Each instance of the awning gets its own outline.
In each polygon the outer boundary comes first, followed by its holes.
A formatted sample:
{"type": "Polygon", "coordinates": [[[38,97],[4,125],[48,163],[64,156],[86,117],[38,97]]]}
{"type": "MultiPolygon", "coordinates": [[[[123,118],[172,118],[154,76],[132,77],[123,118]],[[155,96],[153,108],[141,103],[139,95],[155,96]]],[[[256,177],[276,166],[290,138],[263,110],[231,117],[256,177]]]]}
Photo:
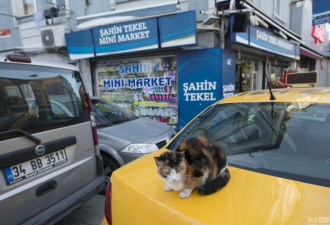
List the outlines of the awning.
{"type": "Polygon", "coordinates": [[[240,1],[240,4],[246,8],[248,9],[252,9],[254,14],[255,14],[259,17],[264,21],[275,28],[280,32],[287,36],[288,37],[292,40],[300,44],[304,44],[304,43],[299,35],[295,33],[291,30],[280,24],[271,18],[263,12],[258,9],[252,4],[248,2],[244,1],[240,1]]]}
{"type": "Polygon", "coordinates": [[[301,46],[300,49],[300,54],[303,55],[307,56],[314,59],[322,61],[324,58],[323,56],[312,51],[307,49],[307,48],[301,46]]]}

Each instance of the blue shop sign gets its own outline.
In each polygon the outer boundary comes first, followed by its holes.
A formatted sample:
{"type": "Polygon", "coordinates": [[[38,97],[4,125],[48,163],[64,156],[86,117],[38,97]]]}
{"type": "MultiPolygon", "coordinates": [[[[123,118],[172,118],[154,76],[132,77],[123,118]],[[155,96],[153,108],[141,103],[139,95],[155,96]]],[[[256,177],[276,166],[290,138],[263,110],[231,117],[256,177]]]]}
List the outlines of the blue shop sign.
{"type": "MultiPolygon", "coordinates": [[[[231,31],[231,40],[232,42],[246,45],[266,51],[270,52],[290,58],[298,60],[300,59],[300,49],[298,45],[285,39],[278,36],[264,28],[253,26],[249,24],[247,31],[242,33],[235,33],[231,31]]],[[[232,17],[231,20],[232,22],[232,17]]]]}
{"type": "Polygon", "coordinates": [[[222,49],[222,69],[221,73],[222,85],[222,97],[225,98],[235,94],[235,89],[236,83],[235,79],[236,61],[236,53],[232,51],[228,50],[222,49]]]}
{"type": "Polygon", "coordinates": [[[180,75],[178,79],[178,92],[180,101],[178,106],[179,114],[179,129],[181,129],[192,119],[199,113],[207,107],[212,104],[235,93],[235,64],[236,66],[235,57],[235,52],[230,51],[217,48],[209,48],[207,49],[187,50],[178,52],[178,72],[180,75]]]}
{"type": "Polygon", "coordinates": [[[196,36],[197,38],[196,31],[196,18],[195,11],[189,11],[187,12],[165,16],[159,17],[159,22],[160,44],[161,48],[180,46],[191,45],[197,43],[196,36]]]}
{"type": "Polygon", "coordinates": [[[66,42],[69,54],[71,60],[74,60],[99,56],[109,55],[127,52],[132,52],[179,46],[192,45],[197,43],[196,18],[195,11],[188,11],[182,13],[132,21],[108,25],[86,30],[76,32],[72,32],[65,35],[66,42]]]}
{"type": "Polygon", "coordinates": [[[330,7],[329,0],[313,0],[313,15],[312,26],[330,22],[330,7]]]}
{"type": "Polygon", "coordinates": [[[79,59],[95,57],[93,44],[91,30],[85,30],[81,31],[70,33],[65,34],[66,43],[69,54],[71,60],[75,60],[79,59]]]}
{"type": "Polygon", "coordinates": [[[122,23],[104,26],[92,29],[95,51],[96,56],[100,56],[104,55],[115,54],[125,52],[139,51],[143,50],[158,49],[158,39],[157,18],[152,18],[148,19],[122,23]]]}

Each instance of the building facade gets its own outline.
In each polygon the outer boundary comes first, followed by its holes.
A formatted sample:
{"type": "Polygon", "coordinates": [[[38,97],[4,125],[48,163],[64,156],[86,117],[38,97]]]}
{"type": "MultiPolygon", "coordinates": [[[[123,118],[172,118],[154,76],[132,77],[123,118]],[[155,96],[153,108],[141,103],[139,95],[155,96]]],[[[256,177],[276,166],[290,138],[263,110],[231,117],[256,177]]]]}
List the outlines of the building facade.
{"type": "Polygon", "coordinates": [[[11,5],[0,3],[3,12],[0,16],[0,53],[21,53],[44,59],[71,63],[79,66],[90,94],[102,97],[116,102],[137,115],[148,117],[169,124],[178,129],[182,128],[190,119],[207,106],[220,99],[238,92],[263,89],[268,86],[265,77],[269,77],[272,87],[276,87],[286,72],[301,70],[306,71],[317,71],[319,76],[316,86],[329,86],[328,34],[323,42],[314,43],[318,33],[310,34],[313,29],[312,22],[312,1],[273,0],[269,1],[255,0],[236,1],[232,0],[118,0],[92,1],[54,0],[50,1],[34,0],[11,0],[11,5]],[[309,41],[314,37],[314,42],[309,41]]]}

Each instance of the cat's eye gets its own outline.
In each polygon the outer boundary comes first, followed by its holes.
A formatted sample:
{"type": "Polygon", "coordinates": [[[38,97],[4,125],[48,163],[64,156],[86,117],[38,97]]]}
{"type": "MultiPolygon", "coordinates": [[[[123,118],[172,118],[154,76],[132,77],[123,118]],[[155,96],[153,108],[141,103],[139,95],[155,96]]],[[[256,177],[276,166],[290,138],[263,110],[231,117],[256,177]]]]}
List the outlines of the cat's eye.
{"type": "Polygon", "coordinates": [[[171,173],[168,172],[162,172],[162,176],[165,178],[171,173]]]}
{"type": "Polygon", "coordinates": [[[177,172],[181,171],[181,167],[179,166],[177,167],[176,167],[175,171],[176,169],[176,173],[177,172]]]}

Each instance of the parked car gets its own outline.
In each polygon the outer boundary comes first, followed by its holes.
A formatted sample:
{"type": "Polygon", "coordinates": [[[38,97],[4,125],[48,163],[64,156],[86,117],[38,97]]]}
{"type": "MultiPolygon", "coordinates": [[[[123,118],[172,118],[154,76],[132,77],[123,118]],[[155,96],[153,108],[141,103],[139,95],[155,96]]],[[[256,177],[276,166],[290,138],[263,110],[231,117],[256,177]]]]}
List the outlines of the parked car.
{"type": "Polygon", "coordinates": [[[99,149],[96,128],[92,123],[92,108],[88,94],[85,90],[80,73],[75,66],[67,64],[58,64],[54,62],[37,61],[28,57],[19,55],[0,56],[0,170],[0,224],[12,225],[21,224],[53,224],[60,220],[96,194],[104,187],[103,164],[99,149]]]}
{"type": "Polygon", "coordinates": [[[172,139],[163,149],[138,159],[133,163],[120,168],[112,174],[106,197],[105,215],[108,222],[116,225],[153,224],[163,225],[168,224],[206,224],[210,225],[233,224],[277,224],[319,224],[323,221],[329,222],[330,194],[330,88],[312,88],[300,89],[299,88],[273,90],[276,100],[270,100],[270,92],[266,90],[240,93],[221,100],[217,103],[207,108],[197,116],[172,139]],[[168,192],[163,191],[164,183],[158,174],[154,157],[166,151],[173,151],[184,141],[193,136],[202,136],[211,140],[223,148],[227,155],[231,177],[228,184],[222,189],[210,195],[201,195],[195,190],[188,199],[181,199],[176,191],[168,192]]]}
{"type": "MultiPolygon", "coordinates": [[[[163,147],[176,133],[176,132],[171,126],[148,118],[138,117],[130,113],[115,103],[101,98],[91,97],[99,141],[99,145],[104,164],[104,171],[107,184],[113,171],[127,163],[147,154],[155,151],[163,147]]],[[[105,189],[99,193],[105,194],[105,189]]]]}

